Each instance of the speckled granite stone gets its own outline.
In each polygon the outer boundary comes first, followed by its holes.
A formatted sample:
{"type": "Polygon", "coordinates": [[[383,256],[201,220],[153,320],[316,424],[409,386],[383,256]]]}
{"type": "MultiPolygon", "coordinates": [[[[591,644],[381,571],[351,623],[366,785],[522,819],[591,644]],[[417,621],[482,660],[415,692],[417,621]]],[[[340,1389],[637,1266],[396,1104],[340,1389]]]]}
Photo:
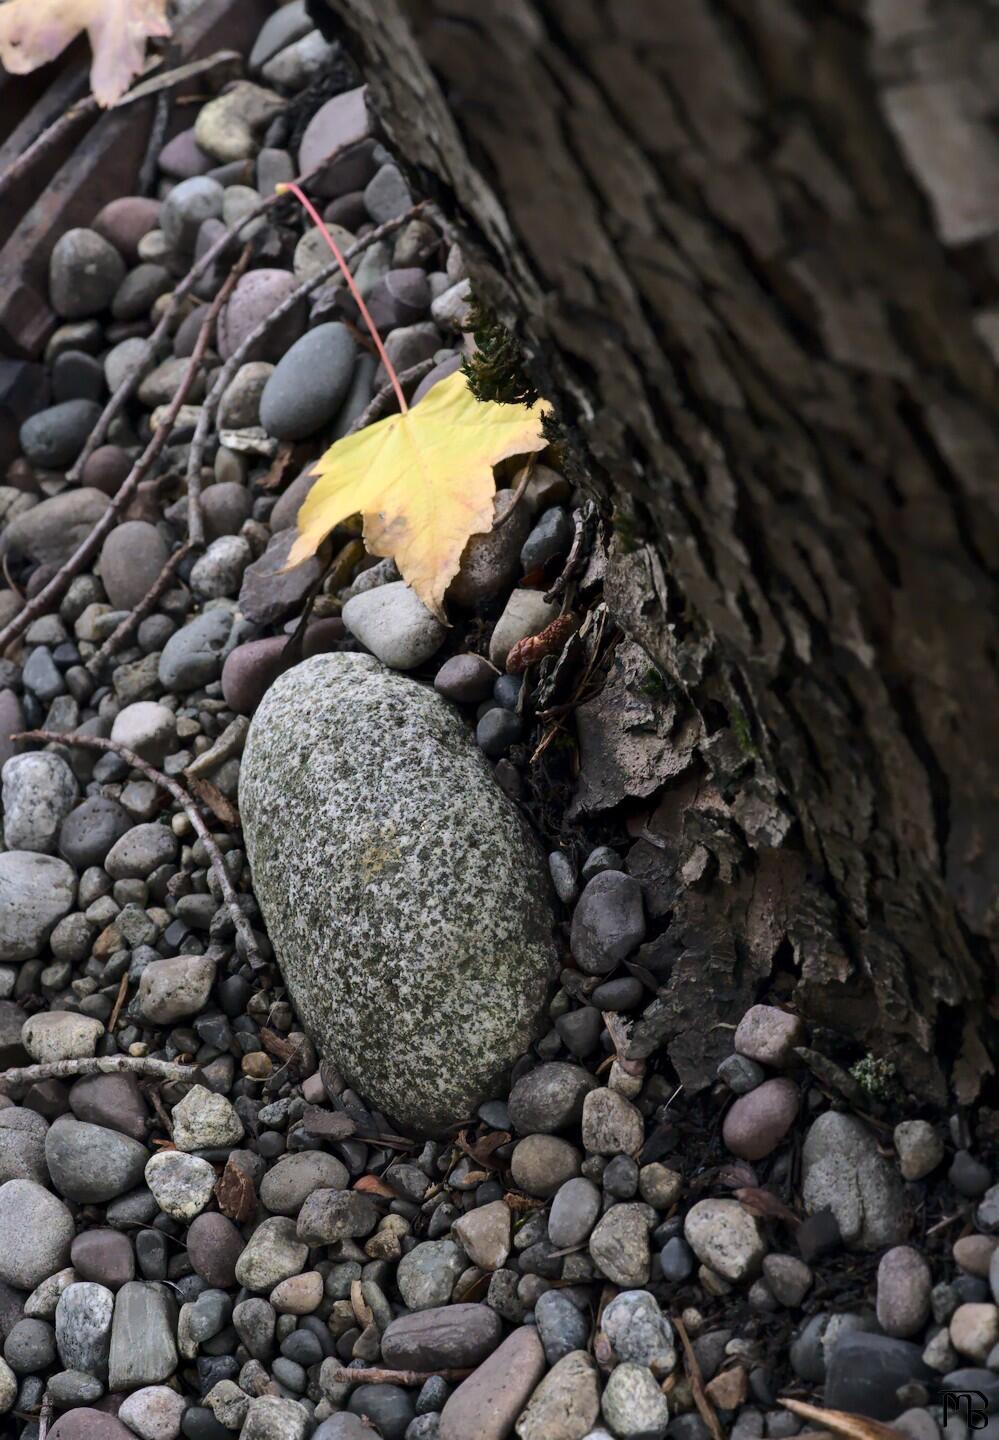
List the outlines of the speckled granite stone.
{"type": "Polygon", "coordinates": [[[430,688],[384,668],[370,656],[344,653],[310,658],[275,681],[254,716],[243,759],[239,797],[256,896],[298,1012],[325,1054],[331,1056],[361,1093],[407,1128],[432,1134],[474,1112],[477,1103],[497,1089],[503,1073],[540,1032],[547,990],[556,965],[546,867],[541,852],[510,801],[503,795],[458,713],[430,688]]]}

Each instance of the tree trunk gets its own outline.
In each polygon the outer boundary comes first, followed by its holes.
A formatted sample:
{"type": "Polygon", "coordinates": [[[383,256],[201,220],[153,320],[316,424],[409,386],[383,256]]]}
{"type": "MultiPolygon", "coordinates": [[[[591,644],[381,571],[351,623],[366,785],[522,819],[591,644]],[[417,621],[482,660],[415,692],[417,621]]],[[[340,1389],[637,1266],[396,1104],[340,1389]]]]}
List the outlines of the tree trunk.
{"type": "Polygon", "coordinates": [[[892,1059],[905,1086],[934,1102],[980,1097],[994,1019],[999,749],[991,606],[998,533],[999,147],[995,130],[995,7],[987,0],[669,0],[326,0],[343,24],[391,142],[459,227],[476,289],[523,338],[565,423],[581,442],[594,488],[618,520],[604,595],[623,629],[644,648],[664,680],[672,724],[666,784],[629,853],[629,869],[652,882],[675,962],[663,990],[634,1031],[636,1053],[664,1042],[682,1080],[703,1084],[746,1006],[764,994],[790,997],[813,1022],[892,1059]]]}

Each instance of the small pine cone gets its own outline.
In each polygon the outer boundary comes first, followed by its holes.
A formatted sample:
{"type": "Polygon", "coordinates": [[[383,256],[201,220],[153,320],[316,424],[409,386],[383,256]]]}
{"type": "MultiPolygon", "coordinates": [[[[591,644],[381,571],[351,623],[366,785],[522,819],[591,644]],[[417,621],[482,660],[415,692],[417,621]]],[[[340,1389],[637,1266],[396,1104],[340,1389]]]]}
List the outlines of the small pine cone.
{"type": "Polygon", "coordinates": [[[577,627],[578,623],[576,616],[569,612],[554,620],[538,634],[521,640],[509,652],[506,664],[507,674],[518,674],[547,655],[560,652],[567,640],[577,627]]]}

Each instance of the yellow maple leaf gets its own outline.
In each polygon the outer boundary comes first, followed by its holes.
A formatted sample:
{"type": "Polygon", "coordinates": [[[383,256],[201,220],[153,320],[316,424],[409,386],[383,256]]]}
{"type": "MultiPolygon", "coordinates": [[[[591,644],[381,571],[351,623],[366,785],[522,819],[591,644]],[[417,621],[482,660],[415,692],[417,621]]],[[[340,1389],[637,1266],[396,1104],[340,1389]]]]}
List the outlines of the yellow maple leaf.
{"type": "Polygon", "coordinates": [[[56,58],[83,30],[87,30],[92,52],[91,86],[94,97],[103,106],[112,105],[123,96],[135,75],[143,69],[146,41],[152,37],[167,37],[171,32],[166,17],[167,0],[8,0],[0,6],[0,62],[9,73],[25,74],[56,58]]]}
{"type": "Polygon", "coordinates": [[[540,400],[531,406],[478,401],[471,393],[464,375],[457,371],[434,385],[417,406],[386,418],[336,442],[313,467],[317,479],[299,513],[299,535],[288,558],[288,568],[311,556],[337,524],[358,512],[363,515],[365,545],[370,553],[394,559],[402,576],[428,608],[442,620],[445,589],[458,570],[463,549],[471,535],[489,530],[493,524],[494,466],[505,458],[541,451],[548,444],[541,431],[548,404],[540,400]]]}

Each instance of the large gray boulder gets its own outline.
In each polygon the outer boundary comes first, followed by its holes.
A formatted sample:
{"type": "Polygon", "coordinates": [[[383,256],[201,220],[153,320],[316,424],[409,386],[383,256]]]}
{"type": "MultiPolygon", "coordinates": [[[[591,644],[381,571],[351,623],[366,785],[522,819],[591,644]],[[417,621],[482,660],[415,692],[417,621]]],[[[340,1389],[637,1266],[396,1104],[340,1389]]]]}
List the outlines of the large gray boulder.
{"type": "Polygon", "coordinates": [[[497,784],[458,713],[432,689],[384,668],[371,656],[346,653],[313,657],[281,676],[269,689],[251,724],[241,771],[239,802],[258,902],[298,1014],[321,1050],[335,1061],[359,1092],[409,1130],[432,1134],[469,1115],[541,1030],[546,995],[557,964],[544,858],[522,819],[497,784]]]}

